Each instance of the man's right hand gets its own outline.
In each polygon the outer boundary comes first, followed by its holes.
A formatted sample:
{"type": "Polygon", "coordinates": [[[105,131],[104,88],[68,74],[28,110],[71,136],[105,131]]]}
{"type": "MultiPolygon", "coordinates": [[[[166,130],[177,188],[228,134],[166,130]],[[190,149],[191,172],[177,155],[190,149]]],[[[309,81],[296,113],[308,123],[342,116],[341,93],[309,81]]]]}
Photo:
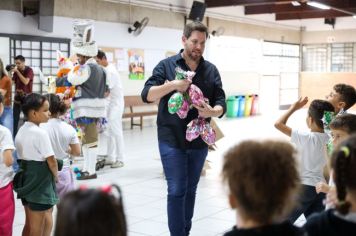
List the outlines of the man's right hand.
{"type": "Polygon", "coordinates": [[[185,92],[187,90],[191,83],[192,82],[186,79],[182,80],[174,80],[169,83],[173,83],[175,90],[177,90],[179,92],[185,92]]]}

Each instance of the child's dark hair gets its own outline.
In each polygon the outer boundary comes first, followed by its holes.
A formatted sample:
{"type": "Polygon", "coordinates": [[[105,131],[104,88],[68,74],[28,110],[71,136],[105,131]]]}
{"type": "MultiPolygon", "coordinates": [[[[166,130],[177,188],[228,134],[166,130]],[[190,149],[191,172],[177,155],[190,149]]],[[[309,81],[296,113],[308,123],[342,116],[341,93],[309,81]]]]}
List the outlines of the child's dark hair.
{"type": "Polygon", "coordinates": [[[349,134],[355,133],[356,131],[356,115],[352,114],[343,114],[337,116],[332,120],[330,124],[330,128],[339,130],[343,130],[349,134]]]}
{"type": "Polygon", "coordinates": [[[350,85],[344,84],[336,84],[333,88],[337,94],[338,93],[340,96],[340,98],[345,104],[344,110],[348,110],[351,107],[356,103],[356,91],[354,87],[350,85]]]}
{"type": "Polygon", "coordinates": [[[334,179],[336,186],[337,193],[337,197],[339,201],[336,206],[337,211],[344,215],[348,213],[351,207],[351,202],[346,201],[346,197],[347,193],[351,191],[355,194],[356,188],[356,135],[352,135],[347,139],[340,144],[333,154],[331,162],[331,165],[334,171],[334,179]]]}
{"type": "Polygon", "coordinates": [[[118,192],[118,197],[99,189],[91,189],[81,190],[81,189],[68,193],[61,201],[58,206],[58,210],[55,233],[53,234],[56,236],[95,236],[99,235],[112,236],[127,236],[127,228],[120,188],[113,184],[112,189],[118,192]]]}
{"type": "Polygon", "coordinates": [[[32,93],[25,96],[22,105],[22,110],[26,118],[27,117],[28,119],[28,114],[30,110],[33,110],[38,111],[43,105],[46,100],[47,102],[47,98],[44,96],[36,93],[32,93]]]}
{"type": "Polygon", "coordinates": [[[65,113],[67,109],[67,108],[65,104],[60,98],[58,95],[54,94],[46,94],[47,99],[49,102],[49,111],[50,111],[52,116],[55,115],[61,115],[65,113]]]}
{"type": "Polygon", "coordinates": [[[317,100],[313,100],[310,105],[308,110],[308,114],[314,121],[319,128],[323,129],[323,121],[322,121],[324,114],[325,111],[334,112],[335,110],[332,104],[327,101],[323,100],[315,99],[317,100]]]}
{"type": "Polygon", "coordinates": [[[237,199],[239,212],[245,216],[260,223],[269,223],[274,219],[288,214],[294,206],[294,201],[291,199],[295,197],[300,186],[300,181],[295,158],[296,153],[294,149],[290,144],[280,141],[265,141],[261,142],[253,141],[244,141],[230,149],[225,155],[222,173],[223,179],[228,184],[231,194],[237,199]]]}

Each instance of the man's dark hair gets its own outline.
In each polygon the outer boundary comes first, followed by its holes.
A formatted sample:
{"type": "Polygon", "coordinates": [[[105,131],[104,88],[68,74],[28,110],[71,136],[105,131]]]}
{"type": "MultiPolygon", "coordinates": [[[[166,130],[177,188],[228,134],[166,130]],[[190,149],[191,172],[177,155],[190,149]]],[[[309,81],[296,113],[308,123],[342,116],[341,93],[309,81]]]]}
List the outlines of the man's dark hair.
{"type": "Polygon", "coordinates": [[[25,62],[25,57],[21,55],[17,55],[14,59],[16,60],[20,60],[21,62],[25,62]]]}
{"type": "Polygon", "coordinates": [[[106,58],[106,56],[105,52],[99,49],[98,52],[97,56],[96,57],[101,60],[104,58],[106,58]]]}
{"type": "Polygon", "coordinates": [[[206,38],[208,38],[208,28],[202,23],[198,21],[194,21],[186,25],[184,29],[183,33],[186,38],[189,38],[191,35],[193,31],[198,31],[206,34],[206,38]]]}
{"type": "Polygon", "coordinates": [[[324,114],[324,112],[328,111],[330,112],[334,112],[335,110],[333,106],[330,102],[324,100],[320,100],[316,99],[317,100],[313,100],[310,105],[308,111],[309,116],[312,118],[318,127],[323,129],[323,121],[322,121],[324,114]]]}
{"type": "Polygon", "coordinates": [[[348,110],[351,107],[356,103],[356,91],[354,87],[346,84],[336,84],[333,88],[337,94],[338,93],[340,96],[340,98],[342,102],[345,102],[345,105],[344,110],[348,110]]]}

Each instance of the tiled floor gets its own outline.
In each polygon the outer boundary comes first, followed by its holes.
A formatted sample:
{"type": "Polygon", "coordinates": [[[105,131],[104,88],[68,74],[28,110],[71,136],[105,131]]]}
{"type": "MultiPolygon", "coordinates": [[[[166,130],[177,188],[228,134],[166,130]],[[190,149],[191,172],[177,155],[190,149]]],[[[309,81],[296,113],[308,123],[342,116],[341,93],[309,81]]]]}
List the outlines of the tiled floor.
{"type": "MultiPolygon", "coordinates": [[[[76,184],[84,184],[92,186],[115,183],[122,187],[124,204],[128,221],[129,236],[156,235],[169,235],[167,224],[166,207],[166,184],[162,174],[162,169],[158,152],[156,127],[146,127],[141,131],[137,128],[133,130],[125,129],[124,134],[126,144],[125,167],[118,169],[111,169],[107,167],[98,172],[98,179],[79,182],[76,184]]],[[[220,235],[231,228],[234,224],[235,218],[234,213],[228,206],[225,189],[220,180],[220,171],[223,153],[232,145],[244,139],[281,138],[286,138],[274,129],[273,124],[280,113],[276,112],[269,116],[260,116],[238,119],[223,119],[216,121],[226,136],[218,142],[218,150],[210,153],[208,157],[212,168],[208,170],[206,176],[202,177],[199,184],[191,236],[207,236],[220,235]]],[[[23,208],[20,201],[17,200],[13,236],[20,235],[25,220],[23,208]]],[[[296,126],[305,128],[305,111],[301,111],[292,117],[289,123],[296,126]]],[[[75,164],[80,165],[80,160],[75,164]]]]}

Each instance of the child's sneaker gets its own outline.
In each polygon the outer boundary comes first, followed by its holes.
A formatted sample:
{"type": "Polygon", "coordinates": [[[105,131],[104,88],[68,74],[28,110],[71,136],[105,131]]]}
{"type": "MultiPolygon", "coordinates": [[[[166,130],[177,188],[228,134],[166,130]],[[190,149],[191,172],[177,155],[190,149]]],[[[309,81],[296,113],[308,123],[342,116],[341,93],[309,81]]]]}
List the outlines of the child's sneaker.
{"type": "Polygon", "coordinates": [[[79,180],[95,179],[97,178],[97,174],[95,173],[91,175],[90,176],[89,172],[85,171],[86,172],[77,173],[77,175],[76,179],[79,180]]]}
{"type": "Polygon", "coordinates": [[[111,166],[111,168],[120,168],[124,166],[124,163],[121,161],[118,161],[114,162],[111,166]]]}

